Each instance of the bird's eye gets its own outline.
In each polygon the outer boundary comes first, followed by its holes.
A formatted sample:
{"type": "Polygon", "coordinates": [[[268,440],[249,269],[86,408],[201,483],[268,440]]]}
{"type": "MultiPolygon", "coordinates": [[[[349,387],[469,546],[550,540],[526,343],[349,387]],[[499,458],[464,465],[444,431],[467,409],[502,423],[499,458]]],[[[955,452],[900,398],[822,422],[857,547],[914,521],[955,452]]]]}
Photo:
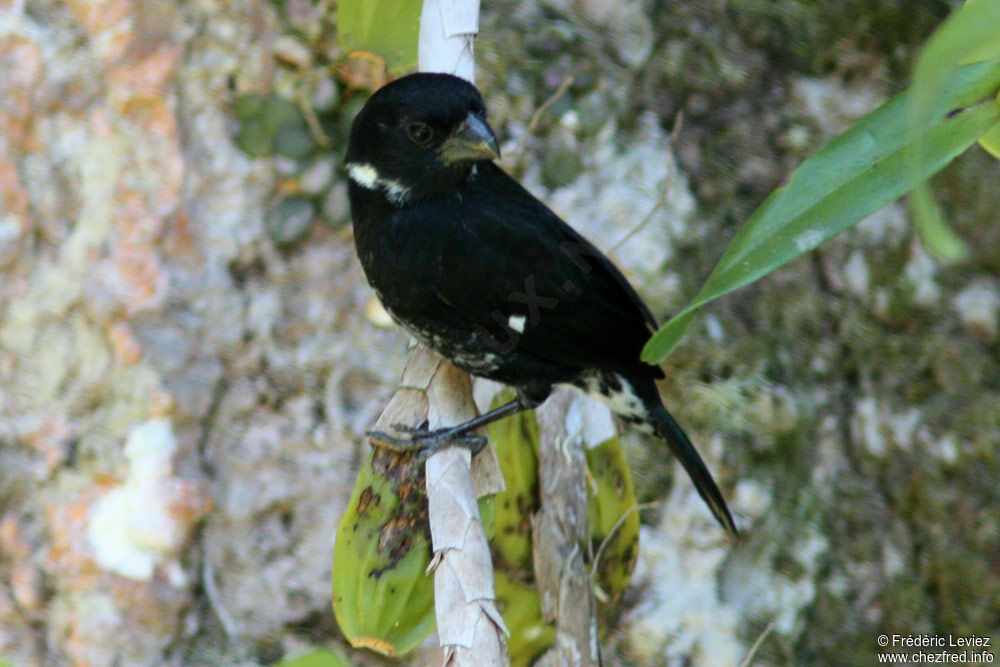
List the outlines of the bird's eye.
{"type": "Polygon", "coordinates": [[[431,140],[433,136],[433,131],[431,127],[425,123],[421,122],[414,122],[407,125],[406,129],[409,137],[413,142],[421,146],[427,145],[431,140]]]}

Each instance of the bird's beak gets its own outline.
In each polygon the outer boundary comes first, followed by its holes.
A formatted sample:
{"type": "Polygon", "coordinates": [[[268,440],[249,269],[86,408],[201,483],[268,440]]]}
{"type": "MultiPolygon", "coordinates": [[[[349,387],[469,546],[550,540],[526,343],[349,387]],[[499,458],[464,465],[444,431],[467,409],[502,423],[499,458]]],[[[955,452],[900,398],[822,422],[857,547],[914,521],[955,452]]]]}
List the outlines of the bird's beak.
{"type": "Polygon", "coordinates": [[[456,131],[444,141],[440,149],[440,155],[445,164],[451,165],[461,162],[498,159],[501,155],[498,143],[492,130],[481,118],[470,112],[456,131]]]}

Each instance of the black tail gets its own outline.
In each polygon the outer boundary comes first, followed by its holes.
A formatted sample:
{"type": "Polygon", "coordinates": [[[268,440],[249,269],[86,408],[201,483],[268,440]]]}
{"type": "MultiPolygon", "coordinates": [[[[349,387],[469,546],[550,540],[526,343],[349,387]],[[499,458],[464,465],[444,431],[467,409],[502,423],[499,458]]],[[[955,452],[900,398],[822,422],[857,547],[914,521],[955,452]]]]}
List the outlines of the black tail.
{"type": "Polygon", "coordinates": [[[649,380],[636,382],[634,387],[644,404],[646,416],[656,435],[666,441],[674,455],[678,458],[701,496],[719,523],[733,539],[738,539],[738,533],[726,503],[710,472],[699,454],[681,428],[662,404],[654,384],[649,380]]]}
{"type": "Polygon", "coordinates": [[[665,440],[674,454],[681,462],[700,495],[710,509],[716,519],[732,538],[738,539],[738,533],[726,503],[710,472],[701,457],[684,432],[663,405],[648,406],[652,424],[657,435],[665,440]]]}

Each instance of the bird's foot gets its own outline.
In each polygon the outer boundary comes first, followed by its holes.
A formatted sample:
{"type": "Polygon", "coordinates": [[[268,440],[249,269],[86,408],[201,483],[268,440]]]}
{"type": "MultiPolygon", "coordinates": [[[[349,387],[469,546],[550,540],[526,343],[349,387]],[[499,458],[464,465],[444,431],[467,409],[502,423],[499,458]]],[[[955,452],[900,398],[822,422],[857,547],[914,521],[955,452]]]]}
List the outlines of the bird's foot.
{"type": "Polygon", "coordinates": [[[435,452],[447,446],[456,446],[468,448],[474,456],[487,445],[487,438],[469,431],[463,424],[432,430],[427,429],[426,423],[417,427],[401,424],[393,424],[392,429],[408,434],[408,438],[400,438],[378,431],[369,431],[365,434],[375,441],[377,445],[398,452],[416,452],[416,459],[422,462],[435,452]]]}

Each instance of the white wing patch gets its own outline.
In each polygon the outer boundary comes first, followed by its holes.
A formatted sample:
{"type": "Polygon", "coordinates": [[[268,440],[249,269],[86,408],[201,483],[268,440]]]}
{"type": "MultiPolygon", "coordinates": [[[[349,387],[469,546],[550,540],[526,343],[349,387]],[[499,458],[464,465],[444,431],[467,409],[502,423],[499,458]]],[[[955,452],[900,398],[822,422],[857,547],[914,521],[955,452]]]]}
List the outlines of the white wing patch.
{"type": "Polygon", "coordinates": [[[380,176],[375,167],[367,163],[348,163],[346,166],[349,178],[361,187],[371,190],[382,189],[392,203],[398,205],[404,203],[409,197],[411,190],[398,181],[380,176]]]}
{"type": "Polygon", "coordinates": [[[510,316],[508,319],[508,327],[518,333],[523,333],[525,328],[526,318],[524,315],[515,315],[510,316]]]}

